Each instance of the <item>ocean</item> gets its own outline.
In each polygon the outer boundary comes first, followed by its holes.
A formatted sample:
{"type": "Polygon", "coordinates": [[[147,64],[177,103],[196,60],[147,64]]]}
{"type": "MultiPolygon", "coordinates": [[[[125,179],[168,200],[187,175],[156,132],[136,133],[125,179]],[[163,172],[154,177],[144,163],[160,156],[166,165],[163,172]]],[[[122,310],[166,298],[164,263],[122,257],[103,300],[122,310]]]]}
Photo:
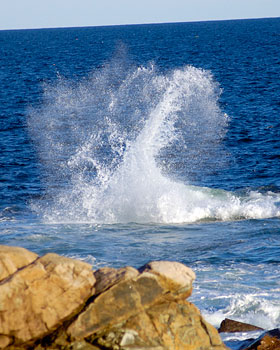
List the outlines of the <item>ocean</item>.
{"type": "MultiPolygon", "coordinates": [[[[139,267],[151,260],[175,260],[190,266],[197,275],[190,301],[199,307],[204,317],[217,328],[225,317],[270,329],[280,327],[280,115],[280,18],[265,19],[95,27],[0,31],[0,82],[0,244],[24,247],[41,255],[50,252],[87,261],[96,269],[103,266],[119,267],[128,265],[139,267]]],[[[233,350],[236,346],[235,339],[247,338],[248,334],[222,336],[233,350]]]]}

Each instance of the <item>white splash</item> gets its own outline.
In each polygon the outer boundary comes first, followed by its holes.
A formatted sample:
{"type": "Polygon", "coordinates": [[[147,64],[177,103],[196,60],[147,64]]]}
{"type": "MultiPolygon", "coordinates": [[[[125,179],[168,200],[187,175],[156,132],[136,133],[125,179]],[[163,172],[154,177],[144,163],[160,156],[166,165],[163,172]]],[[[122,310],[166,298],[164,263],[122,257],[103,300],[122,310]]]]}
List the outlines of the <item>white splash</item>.
{"type": "Polygon", "coordinates": [[[253,192],[243,198],[222,190],[191,186],[186,176],[184,182],[176,180],[176,164],[179,162],[187,175],[189,170],[213,162],[220,142],[226,133],[228,118],[218,107],[219,89],[209,72],[189,66],[161,75],[153,65],[146,67],[126,67],[117,60],[113,60],[102,69],[93,72],[91,77],[78,83],[72,83],[61,78],[56,86],[46,86],[42,108],[30,111],[29,126],[46,174],[46,196],[39,202],[34,203],[33,207],[48,221],[64,222],[121,223],[131,222],[146,223],[189,223],[201,220],[230,220],[244,218],[261,218],[278,216],[280,212],[279,205],[280,196],[272,193],[264,194],[253,192]]]}
{"type": "Polygon", "coordinates": [[[227,318],[246,323],[255,325],[268,330],[278,327],[280,322],[280,308],[278,299],[272,297],[265,293],[245,294],[236,293],[235,295],[229,295],[227,296],[230,300],[228,307],[223,310],[212,313],[204,310],[203,314],[207,321],[217,327],[219,327],[222,321],[227,318]]]}

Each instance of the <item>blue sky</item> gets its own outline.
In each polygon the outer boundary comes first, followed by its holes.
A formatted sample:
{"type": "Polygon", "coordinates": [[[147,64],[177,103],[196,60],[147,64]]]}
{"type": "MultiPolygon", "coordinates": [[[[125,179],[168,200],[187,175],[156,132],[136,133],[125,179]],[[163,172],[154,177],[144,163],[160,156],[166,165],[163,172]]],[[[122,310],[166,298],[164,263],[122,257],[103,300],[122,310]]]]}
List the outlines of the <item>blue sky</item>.
{"type": "Polygon", "coordinates": [[[178,22],[247,18],[280,17],[280,0],[165,0],[1,0],[0,7],[0,29],[11,29],[57,27],[93,26],[106,25],[145,23],[178,22]]]}

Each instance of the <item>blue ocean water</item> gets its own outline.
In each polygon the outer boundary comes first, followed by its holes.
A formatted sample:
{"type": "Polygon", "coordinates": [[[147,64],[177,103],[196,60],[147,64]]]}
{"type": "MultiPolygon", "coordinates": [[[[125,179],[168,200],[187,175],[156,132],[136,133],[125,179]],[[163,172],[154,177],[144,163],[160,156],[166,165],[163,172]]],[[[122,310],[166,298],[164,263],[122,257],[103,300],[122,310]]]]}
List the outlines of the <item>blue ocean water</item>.
{"type": "Polygon", "coordinates": [[[280,327],[280,284],[279,280],[280,232],[280,142],[280,96],[279,92],[280,54],[280,18],[269,19],[122,26],[28,30],[0,31],[1,68],[0,113],[0,243],[25,247],[40,254],[54,252],[90,262],[94,267],[131,265],[138,267],[150,260],[174,260],[182,262],[193,268],[197,276],[191,300],[198,306],[209,322],[216,326],[226,317],[255,324],[268,329],[280,327]]]}

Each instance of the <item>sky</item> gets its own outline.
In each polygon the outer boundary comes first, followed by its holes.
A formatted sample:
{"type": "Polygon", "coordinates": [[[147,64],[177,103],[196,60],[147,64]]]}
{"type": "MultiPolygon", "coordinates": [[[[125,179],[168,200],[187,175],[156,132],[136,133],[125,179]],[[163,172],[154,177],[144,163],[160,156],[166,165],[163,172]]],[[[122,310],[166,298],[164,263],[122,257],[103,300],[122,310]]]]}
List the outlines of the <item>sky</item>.
{"type": "Polygon", "coordinates": [[[17,29],[59,27],[72,27],[129,24],[181,22],[213,20],[251,18],[280,17],[280,0],[0,0],[0,29],[17,29]]]}

